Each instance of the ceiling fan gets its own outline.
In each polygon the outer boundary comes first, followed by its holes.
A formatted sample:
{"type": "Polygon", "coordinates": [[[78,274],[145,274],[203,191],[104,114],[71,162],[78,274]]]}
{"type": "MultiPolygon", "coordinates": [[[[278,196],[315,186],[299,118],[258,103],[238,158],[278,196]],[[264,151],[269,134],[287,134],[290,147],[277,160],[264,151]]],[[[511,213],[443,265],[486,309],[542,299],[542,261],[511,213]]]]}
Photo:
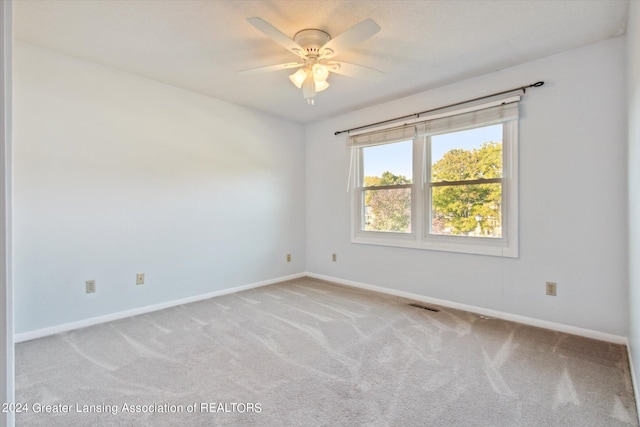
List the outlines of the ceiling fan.
{"type": "Polygon", "coordinates": [[[289,76],[294,85],[302,90],[303,96],[313,106],[316,93],[325,90],[329,85],[327,79],[330,73],[334,73],[351,77],[363,78],[375,80],[381,78],[385,73],[371,68],[332,59],[334,57],[375,35],[381,29],[371,18],[359,23],[333,38],[327,32],[317,29],[304,29],[296,33],[293,40],[261,18],[255,17],[246,19],[254,27],[298,57],[298,61],[240,71],[244,74],[300,68],[289,76]]]}

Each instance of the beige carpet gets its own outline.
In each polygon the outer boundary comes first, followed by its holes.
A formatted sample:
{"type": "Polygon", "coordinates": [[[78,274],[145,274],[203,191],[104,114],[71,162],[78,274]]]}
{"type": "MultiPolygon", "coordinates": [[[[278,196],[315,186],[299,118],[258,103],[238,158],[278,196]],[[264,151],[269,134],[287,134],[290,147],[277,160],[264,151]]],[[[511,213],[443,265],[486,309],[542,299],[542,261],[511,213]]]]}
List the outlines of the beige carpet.
{"type": "Polygon", "coordinates": [[[480,316],[450,309],[435,312],[409,306],[407,300],[304,278],[18,344],[16,350],[17,401],[30,404],[30,411],[17,414],[17,426],[206,426],[210,425],[259,426],[632,426],[638,425],[625,347],[480,316]],[[67,409],[69,413],[44,412],[67,409]]]}

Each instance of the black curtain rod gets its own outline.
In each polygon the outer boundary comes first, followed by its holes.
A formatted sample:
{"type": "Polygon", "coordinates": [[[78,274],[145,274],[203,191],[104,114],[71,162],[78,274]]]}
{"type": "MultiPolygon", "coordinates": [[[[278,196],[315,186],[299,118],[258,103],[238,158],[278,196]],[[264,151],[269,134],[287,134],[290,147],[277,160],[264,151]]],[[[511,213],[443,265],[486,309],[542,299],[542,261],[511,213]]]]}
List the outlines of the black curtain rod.
{"type": "Polygon", "coordinates": [[[501,95],[521,90],[525,94],[527,88],[536,88],[541,86],[545,83],[542,80],[529,85],[491,94],[468,100],[451,104],[444,106],[420,112],[374,123],[349,129],[335,132],[334,135],[339,135],[343,133],[364,129],[378,125],[385,124],[412,117],[417,118],[421,115],[460,105],[501,95]]]}

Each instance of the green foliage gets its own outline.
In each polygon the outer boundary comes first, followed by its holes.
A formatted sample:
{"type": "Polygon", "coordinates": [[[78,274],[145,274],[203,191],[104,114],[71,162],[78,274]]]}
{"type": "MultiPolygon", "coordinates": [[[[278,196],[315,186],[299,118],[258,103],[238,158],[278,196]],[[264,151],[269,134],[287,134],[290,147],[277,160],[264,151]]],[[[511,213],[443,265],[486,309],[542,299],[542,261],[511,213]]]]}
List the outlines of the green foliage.
{"type": "MultiPolygon", "coordinates": [[[[497,237],[501,236],[501,217],[502,185],[498,183],[443,186],[434,187],[432,191],[432,233],[439,234],[474,235],[479,234],[497,237]],[[482,217],[479,223],[475,216],[482,217]]],[[[453,149],[446,153],[432,168],[432,178],[434,182],[502,178],[502,144],[498,142],[486,142],[480,148],[471,150],[453,149]]],[[[391,189],[365,190],[365,230],[378,231],[411,232],[411,192],[409,188],[391,189]]],[[[373,176],[364,176],[364,187],[372,187],[411,184],[411,180],[401,175],[395,175],[386,170],[381,177],[373,176]]]]}
{"type": "MultiPolygon", "coordinates": [[[[411,192],[409,188],[401,188],[399,189],[390,189],[368,190],[365,193],[365,230],[374,231],[410,232],[411,208],[411,200],[410,196],[411,192]]],[[[382,177],[366,176],[363,183],[367,187],[380,187],[392,185],[397,185],[410,184],[411,180],[402,175],[395,175],[388,171],[382,173],[382,177]]]]}
{"type": "Polygon", "coordinates": [[[368,176],[364,177],[364,186],[369,187],[377,186],[396,185],[411,184],[411,180],[402,175],[395,175],[388,171],[382,172],[382,177],[368,176]]]}
{"type": "Polygon", "coordinates": [[[469,150],[453,149],[446,153],[432,168],[432,173],[433,181],[453,181],[483,179],[498,178],[502,178],[502,144],[498,142],[486,142],[478,149],[469,150]]]}
{"type": "MultiPolygon", "coordinates": [[[[448,234],[467,235],[478,231],[478,225],[483,235],[499,236],[501,232],[501,210],[502,188],[500,183],[481,184],[434,187],[432,193],[432,206],[433,212],[432,231],[437,234],[448,234]],[[476,218],[479,214],[482,218],[479,225],[476,218]]],[[[478,149],[469,150],[455,149],[448,151],[432,168],[432,177],[434,182],[445,181],[456,181],[498,178],[502,178],[502,144],[495,142],[486,142],[478,149]]]]}

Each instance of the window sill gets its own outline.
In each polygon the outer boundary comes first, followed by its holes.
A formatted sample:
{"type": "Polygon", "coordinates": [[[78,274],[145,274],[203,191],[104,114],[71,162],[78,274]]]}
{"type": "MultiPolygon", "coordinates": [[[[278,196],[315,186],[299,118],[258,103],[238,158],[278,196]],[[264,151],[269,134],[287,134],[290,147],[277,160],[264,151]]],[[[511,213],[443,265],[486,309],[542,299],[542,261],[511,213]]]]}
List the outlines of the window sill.
{"type": "Polygon", "coordinates": [[[431,236],[421,241],[417,241],[415,235],[405,235],[394,233],[362,233],[351,238],[351,242],[357,244],[361,244],[415,249],[459,253],[501,257],[514,258],[519,258],[518,244],[502,239],[494,239],[478,238],[458,236],[431,236]]]}

